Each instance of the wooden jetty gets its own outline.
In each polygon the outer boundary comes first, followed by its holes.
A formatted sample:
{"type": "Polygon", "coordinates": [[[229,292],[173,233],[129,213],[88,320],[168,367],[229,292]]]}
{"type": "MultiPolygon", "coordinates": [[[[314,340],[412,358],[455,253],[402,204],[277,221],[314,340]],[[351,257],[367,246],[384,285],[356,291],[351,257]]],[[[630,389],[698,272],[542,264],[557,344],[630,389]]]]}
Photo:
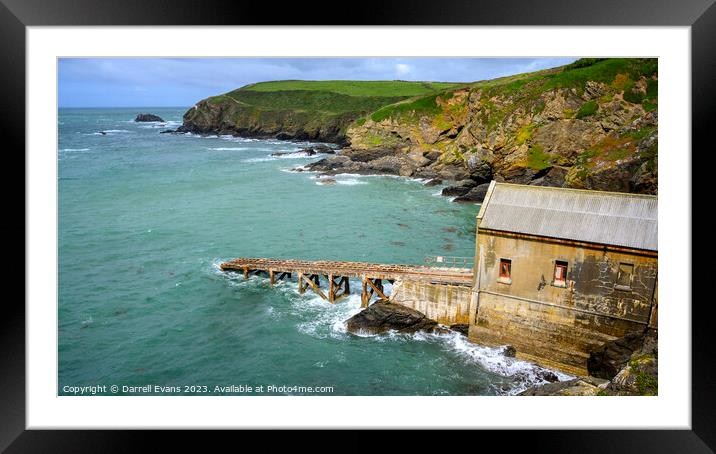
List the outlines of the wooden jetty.
{"type": "Polygon", "coordinates": [[[388,299],[384,293],[383,280],[392,283],[397,280],[408,280],[457,285],[471,285],[473,278],[473,268],[465,268],[405,265],[339,261],[308,261],[288,259],[253,258],[238,258],[219,265],[223,271],[241,272],[246,279],[252,274],[262,274],[267,275],[271,284],[275,284],[277,280],[291,278],[293,274],[297,275],[299,293],[303,293],[309,288],[322,298],[333,303],[350,293],[349,278],[360,278],[362,282],[361,305],[366,308],[374,294],[382,300],[388,299]],[[325,277],[328,285],[326,294],[320,287],[321,276],[325,277]]]}

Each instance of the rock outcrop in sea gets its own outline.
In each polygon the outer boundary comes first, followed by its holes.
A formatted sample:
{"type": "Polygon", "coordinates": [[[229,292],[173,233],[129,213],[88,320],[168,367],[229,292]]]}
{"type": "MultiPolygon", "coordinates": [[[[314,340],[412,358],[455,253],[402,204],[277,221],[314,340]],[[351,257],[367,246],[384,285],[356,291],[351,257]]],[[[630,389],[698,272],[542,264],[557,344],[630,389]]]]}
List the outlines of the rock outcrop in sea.
{"type": "Polygon", "coordinates": [[[378,301],[347,320],[346,324],[348,332],[357,333],[362,333],[379,334],[392,330],[402,333],[413,333],[419,331],[433,332],[439,329],[438,323],[428,318],[420,312],[398,304],[382,301],[378,301]]]}
{"type": "Polygon", "coordinates": [[[134,121],[137,122],[165,122],[162,118],[156,115],[148,113],[141,113],[136,116],[134,121]]]}

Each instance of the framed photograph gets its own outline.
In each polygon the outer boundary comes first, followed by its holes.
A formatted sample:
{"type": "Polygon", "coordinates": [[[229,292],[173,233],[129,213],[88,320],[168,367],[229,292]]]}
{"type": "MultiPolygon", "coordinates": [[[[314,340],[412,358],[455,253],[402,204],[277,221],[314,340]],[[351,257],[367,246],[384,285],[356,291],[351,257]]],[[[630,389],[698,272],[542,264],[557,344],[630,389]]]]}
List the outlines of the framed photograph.
{"type": "Polygon", "coordinates": [[[4,324],[2,447],[17,452],[71,446],[74,452],[107,443],[120,450],[132,446],[122,429],[551,429],[518,442],[527,448],[537,439],[559,451],[616,451],[711,452],[716,444],[709,305],[692,297],[692,156],[693,144],[705,138],[713,107],[716,10],[710,1],[604,4],[577,2],[459,4],[411,5],[406,16],[398,4],[356,13],[340,25],[307,16],[306,9],[177,2],[168,12],[161,3],[128,4],[0,0],[6,135],[25,154],[25,306],[8,303],[4,324]]]}

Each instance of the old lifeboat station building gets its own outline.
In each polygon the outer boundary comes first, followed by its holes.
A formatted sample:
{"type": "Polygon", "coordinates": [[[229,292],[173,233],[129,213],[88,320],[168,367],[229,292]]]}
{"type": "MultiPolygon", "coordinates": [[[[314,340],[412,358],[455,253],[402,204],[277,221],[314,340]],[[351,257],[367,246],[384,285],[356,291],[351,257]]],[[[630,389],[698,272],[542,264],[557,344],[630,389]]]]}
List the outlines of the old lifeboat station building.
{"type": "Polygon", "coordinates": [[[470,299],[469,338],[477,343],[489,345],[512,345],[521,358],[576,374],[585,374],[589,353],[605,343],[631,332],[657,329],[657,279],[658,269],[657,196],[496,183],[492,181],[477,217],[475,273],[470,299]]]}

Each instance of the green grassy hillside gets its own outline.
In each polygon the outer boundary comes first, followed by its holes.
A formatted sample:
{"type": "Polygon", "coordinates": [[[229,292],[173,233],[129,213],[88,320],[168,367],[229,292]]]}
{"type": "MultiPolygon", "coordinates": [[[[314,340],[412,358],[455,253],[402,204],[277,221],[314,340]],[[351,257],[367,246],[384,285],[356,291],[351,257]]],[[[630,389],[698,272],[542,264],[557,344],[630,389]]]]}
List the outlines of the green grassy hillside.
{"type": "Polygon", "coordinates": [[[244,91],[273,92],[282,91],[294,91],[298,90],[331,92],[350,96],[365,97],[405,97],[416,96],[462,85],[465,84],[445,82],[432,82],[390,81],[357,81],[343,80],[321,81],[286,80],[280,81],[263,82],[249,85],[230,93],[244,91]]]}
{"type": "Polygon", "coordinates": [[[468,87],[471,92],[479,91],[482,99],[489,104],[491,98],[498,96],[508,96],[514,101],[512,105],[491,114],[498,114],[490,120],[495,123],[499,116],[503,117],[515,108],[538,101],[543,93],[559,89],[574,89],[581,95],[588,82],[603,83],[624,92],[626,101],[642,104],[647,111],[656,109],[657,87],[657,80],[651,80],[645,93],[637,93],[634,89],[636,81],[643,77],[651,78],[657,71],[657,59],[635,59],[615,58],[613,59],[581,59],[571,64],[562,67],[466,84],[461,84],[446,88],[440,92],[436,92],[381,107],[369,117],[376,122],[389,118],[413,117],[417,118],[423,115],[434,115],[442,112],[437,103],[438,96],[445,100],[450,98],[455,88],[468,87]]]}
{"type": "Polygon", "coordinates": [[[345,129],[350,122],[382,107],[409,98],[433,93],[462,85],[456,83],[391,81],[305,81],[286,80],[252,84],[224,94],[208,98],[200,102],[184,115],[184,129],[199,132],[219,132],[258,136],[281,134],[286,138],[340,141],[345,135],[345,129]]]}

